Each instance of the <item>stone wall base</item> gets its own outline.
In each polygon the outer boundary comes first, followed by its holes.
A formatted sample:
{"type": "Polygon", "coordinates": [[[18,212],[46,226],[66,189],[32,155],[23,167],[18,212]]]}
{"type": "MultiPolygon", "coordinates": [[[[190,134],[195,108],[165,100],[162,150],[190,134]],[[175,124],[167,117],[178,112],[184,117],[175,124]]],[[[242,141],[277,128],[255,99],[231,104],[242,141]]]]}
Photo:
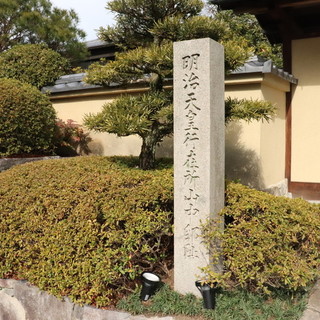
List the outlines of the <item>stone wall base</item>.
{"type": "Polygon", "coordinates": [[[25,281],[20,281],[8,279],[0,279],[0,320],[143,320],[147,319],[160,320],[174,320],[174,317],[156,317],[148,318],[144,316],[132,316],[130,313],[98,309],[86,305],[82,306],[73,303],[67,298],[60,300],[53,296],[41,290],[25,281]]]}
{"type": "Polygon", "coordinates": [[[293,198],[292,197],[291,193],[289,193],[288,188],[288,181],[289,180],[285,179],[276,184],[268,186],[266,189],[262,190],[273,195],[278,196],[284,196],[289,198],[293,198]]]}
{"type": "Polygon", "coordinates": [[[1,158],[0,161],[0,172],[8,169],[16,165],[24,164],[24,163],[37,161],[41,160],[54,159],[58,159],[61,157],[57,156],[48,156],[44,157],[39,157],[21,158],[1,158]]]}

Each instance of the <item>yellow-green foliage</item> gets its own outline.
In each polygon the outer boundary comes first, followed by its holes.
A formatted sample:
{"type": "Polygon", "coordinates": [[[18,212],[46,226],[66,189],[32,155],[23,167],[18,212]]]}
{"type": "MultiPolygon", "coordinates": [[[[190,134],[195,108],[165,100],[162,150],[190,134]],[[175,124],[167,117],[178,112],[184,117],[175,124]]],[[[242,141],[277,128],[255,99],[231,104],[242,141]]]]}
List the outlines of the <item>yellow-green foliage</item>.
{"type": "Polygon", "coordinates": [[[320,263],[320,208],[301,199],[291,199],[275,196],[248,188],[239,184],[230,183],[227,188],[226,206],[221,212],[228,222],[224,234],[219,235],[213,231],[213,223],[206,223],[204,230],[206,242],[211,242],[218,237],[222,240],[223,252],[225,256],[225,272],[223,276],[219,276],[207,270],[211,280],[217,280],[224,286],[237,286],[257,291],[269,292],[270,288],[283,288],[291,290],[296,290],[307,285],[317,276],[320,263]]]}
{"type": "Polygon", "coordinates": [[[173,182],[171,169],[154,170],[149,172],[123,166],[120,160],[101,157],[80,157],[60,160],[46,160],[15,167],[0,174],[0,277],[14,277],[26,279],[43,289],[57,295],[68,295],[75,301],[103,306],[107,305],[123,293],[126,287],[132,286],[132,281],[145,269],[159,268],[172,254],[172,214],[173,182]]]}

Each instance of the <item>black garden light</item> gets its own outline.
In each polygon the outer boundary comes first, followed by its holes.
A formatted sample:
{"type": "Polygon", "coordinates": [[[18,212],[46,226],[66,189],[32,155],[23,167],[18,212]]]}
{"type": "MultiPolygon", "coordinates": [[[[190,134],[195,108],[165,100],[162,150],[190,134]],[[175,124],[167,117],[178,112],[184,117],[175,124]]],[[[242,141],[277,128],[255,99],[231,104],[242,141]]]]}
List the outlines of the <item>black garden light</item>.
{"type": "Polygon", "coordinates": [[[142,301],[146,301],[151,297],[149,296],[153,295],[159,286],[161,280],[159,276],[153,273],[149,272],[143,272],[141,276],[142,283],[142,287],[140,295],[140,298],[142,301]]]}
{"type": "Polygon", "coordinates": [[[204,308],[207,309],[213,309],[215,308],[216,288],[210,286],[210,284],[209,284],[199,280],[195,282],[196,287],[198,288],[201,293],[203,298],[204,308]]]}

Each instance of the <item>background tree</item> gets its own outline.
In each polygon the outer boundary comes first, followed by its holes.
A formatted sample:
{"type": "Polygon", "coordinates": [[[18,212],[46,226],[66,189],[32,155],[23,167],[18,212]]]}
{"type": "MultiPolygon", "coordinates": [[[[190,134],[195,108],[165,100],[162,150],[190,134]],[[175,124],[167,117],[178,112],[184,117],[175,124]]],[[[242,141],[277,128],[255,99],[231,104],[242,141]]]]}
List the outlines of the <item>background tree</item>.
{"type": "MultiPolygon", "coordinates": [[[[173,61],[173,41],[185,40],[205,37],[209,37],[223,44],[225,48],[225,65],[227,73],[241,65],[253,54],[247,40],[232,31],[224,21],[200,15],[203,5],[202,0],[113,0],[108,3],[107,8],[115,13],[117,23],[115,27],[100,28],[100,39],[110,41],[125,51],[116,54],[116,60],[106,64],[103,62],[94,64],[89,68],[86,80],[89,83],[107,86],[115,82],[121,84],[143,79],[149,86],[149,91],[143,95],[131,97],[123,96],[104,106],[102,111],[95,115],[90,114],[85,117],[84,122],[90,129],[114,133],[121,137],[136,134],[142,138],[142,146],[140,156],[140,167],[144,169],[150,169],[154,167],[156,146],[165,137],[173,132],[173,119],[172,92],[163,88],[163,83],[166,77],[172,77],[173,61]]],[[[255,115],[254,119],[268,119],[275,109],[269,104],[256,102],[251,104],[250,112],[255,115]]],[[[236,101],[235,105],[239,115],[245,113],[246,103],[236,101]]],[[[229,110],[232,114],[233,104],[229,103],[229,110]]]]}
{"type": "Polygon", "coordinates": [[[220,20],[228,25],[228,26],[233,32],[241,37],[245,38],[253,49],[254,50],[254,54],[267,60],[270,59],[279,67],[282,68],[283,61],[282,60],[282,46],[279,44],[270,44],[268,39],[263,30],[259,24],[255,16],[247,13],[241,14],[237,14],[230,10],[226,10],[218,11],[215,5],[210,10],[216,19],[220,20]]]}
{"type": "Polygon", "coordinates": [[[0,78],[0,156],[4,156],[36,154],[43,155],[52,153],[54,149],[54,137],[56,114],[54,109],[48,97],[42,93],[32,85],[13,79],[0,78]]]}
{"type": "Polygon", "coordinates": [[[0,78],[13,78],[32,85],[40,89],[44,86],[53,84],[57,79],[69,70],[69,63],[67,59],[62,57],[60,54],[50,49],[46,45],[38,44],[26,44],[24,45],[17,45],[8,50],[0,54],[0,78]]]}
{"type": "Polygon", "coordinates": [[[0,0],[0,53],[17,44],[34,43],[46,43],[52,49],[73,60],[81,59],[86,53],[85,45],[81,41],[84,39],[85,33],[77,27],[78,22],[78,18],[76,14],[73,10],[66,10],[53,7],[50,0],[0,0]]]}

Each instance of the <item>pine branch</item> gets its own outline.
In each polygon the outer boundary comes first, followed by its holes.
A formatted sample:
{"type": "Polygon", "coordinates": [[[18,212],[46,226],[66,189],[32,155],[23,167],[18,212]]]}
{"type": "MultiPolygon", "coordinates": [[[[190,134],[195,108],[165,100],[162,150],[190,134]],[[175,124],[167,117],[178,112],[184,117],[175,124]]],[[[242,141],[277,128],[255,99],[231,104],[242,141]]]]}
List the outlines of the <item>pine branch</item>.
{"type": "Polygon", "coordinates": [[[162,77],[165,77],[172,73],[173,64],[172,60],[173,56],[172,44],[168,43],[160,46],[153,44],[146,48],[140,47],[136,49],[125,52],[119,53],[116,56],[116,60],[103,65],[98,63],[94,64],[89,67],[85,81],[88,83],[99,85],[109,85],[112,83],[125,83],[135,81],[143,78],[148,81],[147,75],[154,73],[162,77]]]}
{"type": "Polygon", "coordinates": [[[84,117],[84,124],[90,129],[99,132],[108,132],[117,134],[119,136],[126,136],[136,134],[142,136],[147,132],[148,132],[153,122],[157,122],[160,124],[164,125],[171,121],[170,118],[173,114],[168,111],[172,110],[172,96],[171,92],[149,92],[139,96],[132,96],[128,95],[122,96],[110,103],[104,104],[101,112],[95,115],[93,114],[89,114],[84,117]]]}
{"type": "Polygon", "coordinates": [[[225,110],[226,114],[225,115],[226,123],[236,120],[244,120],[250,122],[254,120],[259,121],[261,120],[270,121],[276,112],[276,107],[271,103],[267,101],[254,100],[244,99],[232,99],[229,97],[225,102],[225,110]]]}

